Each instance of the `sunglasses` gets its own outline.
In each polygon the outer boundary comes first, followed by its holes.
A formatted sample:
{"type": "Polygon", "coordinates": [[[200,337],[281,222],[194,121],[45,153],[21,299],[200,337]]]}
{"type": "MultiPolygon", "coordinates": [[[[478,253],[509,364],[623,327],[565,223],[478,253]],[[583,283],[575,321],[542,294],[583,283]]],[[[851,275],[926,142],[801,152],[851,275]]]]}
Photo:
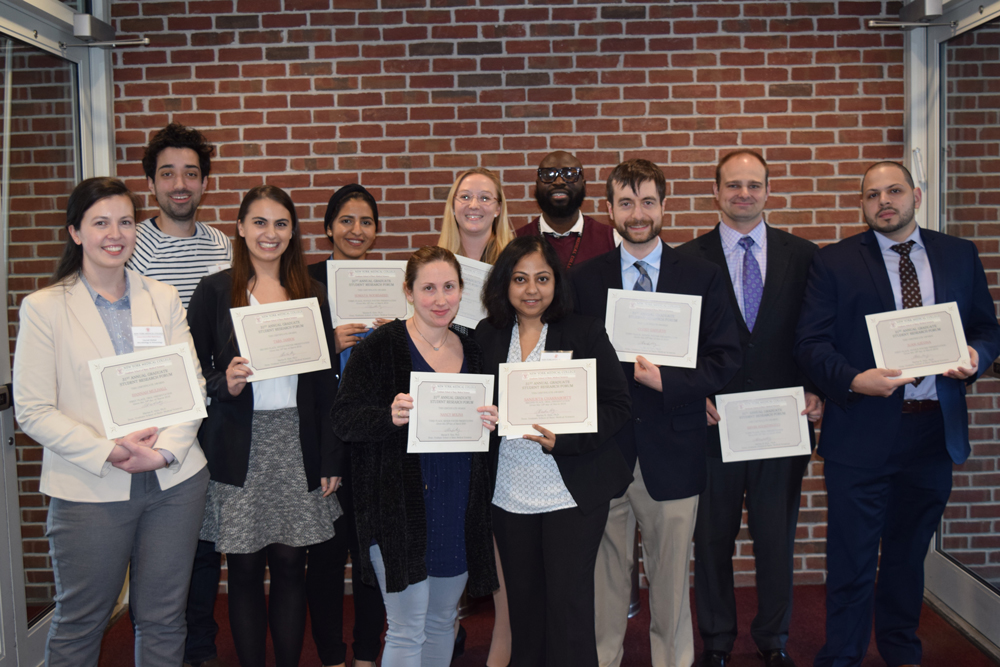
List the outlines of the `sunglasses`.
{"type": "Polygon", "coordinates": [[[538,179],[546,184],[554,182],[557,177],[561,177],[565,183],[575,183],[582,177],[582,168],[578,167],[563,167],[561,168],[538,168],[537,173],[538,179]]]}

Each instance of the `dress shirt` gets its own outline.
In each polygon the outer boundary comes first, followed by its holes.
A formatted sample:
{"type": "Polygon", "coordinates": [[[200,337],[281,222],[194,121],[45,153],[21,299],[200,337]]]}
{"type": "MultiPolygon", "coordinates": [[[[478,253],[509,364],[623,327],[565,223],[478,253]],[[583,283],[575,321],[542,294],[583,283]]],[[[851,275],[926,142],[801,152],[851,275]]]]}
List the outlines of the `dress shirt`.
{"type": "MultiPolygon", "coordinates": [[[[920,236],[920,230],[918,226],[909,237],[900,242],[894,241],[880,233],[875,232],[888,275],[893,294],[895,308],[900,311],[903,307],[899,269],[900,255],[891,248],[898,243],[905,243],[911,240],[915,242],[911,249],[909,256],[915,268],[920,286],[922,306],[935,305],[935,297],[933,275],[925,247],[920,236]]],[[[916,387],[911,384],[906,385],[903,396],[907,400],[937,400],[936,384],[931,377],[916,387]]]]}
{"type": "Polygon", "coordinates": [[[653,251],[640,260],[631,255],[626,249],[624,245],[620,246],[622,281],[623,290],[631,290],[640,276],[638,269],[633,265],[637,260],[646,263],[646,269],[652,284],[652,292],[656,291],[662,255],[662,243],[657,242],[653,251]]]}
{"type": "Polygon", "coordinates": [[[760,268],[761,279],[762,285],[766,279],[766,253],[767,237],[766,226],[762,220],[747,234],[742,234],[722,222],[719,226],[721,241],[723,250],[737,302],[745,321],[743,274],[743,263],[746,250],[737,243],[745,236],[749,236],[754,242],[751,251],[760,268]]]}

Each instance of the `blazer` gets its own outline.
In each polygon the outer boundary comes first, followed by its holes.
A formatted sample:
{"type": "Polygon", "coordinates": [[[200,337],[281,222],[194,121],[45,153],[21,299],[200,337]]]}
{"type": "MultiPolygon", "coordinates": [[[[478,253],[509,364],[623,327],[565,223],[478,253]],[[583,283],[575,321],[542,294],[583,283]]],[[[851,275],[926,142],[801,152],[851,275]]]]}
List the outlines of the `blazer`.
{"type": "MultiPolygon", "coordinates": [[[[685,498],[700,494],[707,482],[705,398],[721,390],[733,377],[743,361],[736,322],[729,304],[726,288],[729,278],[719,267],[709,262],[674,250],[662,242],[662,256],[656,291],[701,296],[702,302],[696,368],[660,366],[662,394],[634,381],[634,363],[622,363],[632,397],[632,418],[615,437],[628,464],[633,469],[637,458],[641,464],[644,483],[651,497],[657,501],[685,498]]],[[[622,289],[620,247],[583,264],[572,272],[577,311],[604,321],[607,308],[607,289],[622,289]]]]}
{"type": "MultiPolygon", "coordinates": [[[[567,488],[581,511],[587,513],[624,491],[634,478],[615,440],[615,435],[631,418],[631,402],[626,378],[602,323],[592,318],[572,314],[556,322],[549,323],[545,347],[551,350],[572,350],[574,359],[595,359],[597,363],[597,433],[575,434],[560,434],[551,453],[567,488]]],[[[514,324],[499,330],[486,320],[482,320],[476,328],[474,337],[483,349],[484,373],[498,375],[500,363],[506,363],[514,324]]],[[[491,482],[495,486],[499,453],[500,437],[494,430],[490,439],[490,466],[491,482]]],[[[498,399],[499,383],[495,383],[494,405],[498,399]]]]}
{"type": "MultiPolygon", "coordinates": [[[[242,487],[245,481],[249,463],[253,406],[253,383],[248,383],[239,396],[232,396],[228,389],[226,370],[232,358],[239,355],[235,340],[231,315],[231,275],[229,269],[204,277],[193,294],[188,309],[188,318],[194,343],[205,376],[210,405],[199,435],[207,457],[212,480],[242,487]]],[[[340,476],[344,465],[343,455],[334,438],[329,414],[336,391],[336,379],[333,369],[299,374],[297,387],[296,402],[299,414],[299,438],[309,491],[320,486],[320,477],[340,476]]],[[[328,305],[325,300],[320,308],[329,349],[333,349],[332,330],[328,305]]]]}
{"type": "MultiPolygon", "coordinates": [[[[885,464],[900,423],[904,390],[902,386],[887,398],[860,395],[850,391],[850,384],[858,374],[876,366],[864,315],[896,310],[887,270],[874,232],[869,230],[819,250],[814,257],[796,336],[795,358],[828,399],[818,451],[825,459],[858,467],[871,468],[885,464]]],[[[933,275],[936,304],[956,301],[968,344],[978,352],[980,373],[1000,354],[1000,331],[987,281],[976,247],[969,241],[928,230],[920,229],[933,275]]],[[[966,401],[966,382],[937,375],[934,379],[944,421],[946,446],[953,461],[960,464],[970,455],[966,401]]]]}
{"type": "MultiPolygon", "coordinates": [[[[377,585],[367,546],[375,542],[379,544],[385,567],[385,587],[388,592],[398,592],[427,578],[426,556],[427,546],[426,512],[420,455],[407,453],[408,427],[393,424],[390,406],[397,393],[409,393],[412,364],[404,321],[395,320],[378,328],[356,346],[345,368],[333,412],[336,435],[345,442],[351,442],[351,472],[354,495],[355,518],[361,555],[360,569],[362,581],[377,585]]],[[[473,453],[471,463],[469,497],[465,520],[465,535],[469,593],[474,596],[488,595],[499,587],[495,564],[490,516],[491,495],[487,453],[473,453]]],[[[482,355],[478,345],[466,336],[458,334],[462,343],[466,368],[471,373],[482,373],[482,355]]]]}
{"type": "MultiPolygon", "coordinates": [[[[79,502],[116,502],[130,499],[131,474],[114,467],[106,460],[115,443],[107,439],[87,362],[117,355],[98,310],[82,280],[72,277],[28,295],[21,304],[13,372],[15,414],[22,430],[44,447],[39,490],[52,497],[79,502]]],[[[191,348],[195,368],[199,373],[199,385],[204,398],[205,387],[179,296],[175,288],[126,269],[133,326],[163,327],[165,345],[187,343],[191,348]]],[[[176,459],[170,466],[155,471],[161,490],[183,482],[205,467],[205,459],[196,437],[201,419],[163,428],[153,448],[168,450],[176,459]]]]}
{"type": "MultiPolygon", "coordinates": [[[[753,333],[748,329],[736,297],[722,245],[718,224],[714,230],[677,248],[681,252],[702,258],[719,266],[725,273],[729,304],[736,320],[743,357],[743,363],[730,382],[719,393],[723,394],[801,386],[813,393],[819,392],[795,361],[792,354],[797,326],[810,265],[817,246],[811,242],[766,225],[767,248],[765,285],[753,333]]],[[[708,456],[722,458],[718,425],[708,427],[708,456]]],[[[813,429],[811,421],[809,427],[811,434],[813,429]]]]}

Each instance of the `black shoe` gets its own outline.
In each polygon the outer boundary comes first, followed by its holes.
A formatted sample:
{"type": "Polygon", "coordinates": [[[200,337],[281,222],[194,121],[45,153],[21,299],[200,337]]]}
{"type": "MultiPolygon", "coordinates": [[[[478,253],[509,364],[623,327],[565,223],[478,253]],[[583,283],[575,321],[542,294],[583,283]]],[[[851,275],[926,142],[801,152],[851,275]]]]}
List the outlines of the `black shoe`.
{"type": "Polygon", "coordinates": [[[709,650],[705,650],[702,655],[697,667],[728,667],[732,664],[730,658],[730,653],[722,651],[709,650]]]}
{"type": "Polygon", "coordinates": [[[452,657],[452,661],[464,653],[465,645],[467,634],[465,629],[460,623],[455,637],[452,657]]]}
{"type": "Polygon", "coordinates": [[[795,667],[795,664],[785,649],[777,649],[762,651],[758,649],[758,654],[763,660],[765,667],[795,667]]]}

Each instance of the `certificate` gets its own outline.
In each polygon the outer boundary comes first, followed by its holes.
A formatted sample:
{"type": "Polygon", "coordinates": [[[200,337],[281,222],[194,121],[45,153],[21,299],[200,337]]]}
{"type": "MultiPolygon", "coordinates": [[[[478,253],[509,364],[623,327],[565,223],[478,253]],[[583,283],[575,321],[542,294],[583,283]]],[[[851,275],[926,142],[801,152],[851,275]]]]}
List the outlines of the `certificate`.
{"type": "Polygon", "coordinates": [[[316,297],[230,309],[234,325],[235,336],[241,355],[249,360],[248,365],[253,372],[247,382],[253,382],[331,368],[330,356],[318,302],[316,297]]]}
{"type": "Polygon", "coordinates": [[[410,372],[410,393],[415,404],[410,413],[407,453],[487,452],[489,448],[489,431],[483,424],[478,408],[492,404],[494,385],[494,375],[481,374],[410,372]]]}
{"type": "Polygon", "coordinates": [[[805,395],[802,387],[717,395],[715,403],[720,416],[719,429],[723,462],[755,460],[811,454],[807,415],[800,414],[805,408],[805,395]]]}
{"type": "Polygon", "coordinates": [[[359,323],[371,326],[377,318],[396,319],[405,319],[412,314],[412,307],[408,302],[403,291],[406,261],[327,260],[328,285],[332,322],[334,328],[346,323],[359,323]]]}
{"type": "Polygon", "coordinates": [[[151,426],[164,427],[205,418],[207,414],[204,400],[188,343],[158,347],[88,362],[99,409],[107,438],[112,440],[151,426]]]}
{"type": "Polygon", "coordinates": [[[458,313],[453,323],[474,329],[487,315],[481,300],[482,288],[493,265],[456,255],[456,259],[461,264],[464,287],[458,313]]]}
{"type": "Polygon", "coordinates": [[[633,362],[639,354],[654,364],[677,367],[696,368],[700,319],[701,296],[613,289],[609,289],[605,327],[620,361],[633,362]]]}
{"type": "Polygon", "coordinates": [[[597,432],[596,363],[595,359],[574,359],[574,360],[507,363],[499,365],[498,410],[499,414],[498,435],[519,438],[526,434],[536,433],[531,424],[539,424],[556,434],[589,433],[597,432]]]}
{"type": "Polygon", "coordinates": [[[920,377],[936,375],[959,366],[970,367],[971,362],[958,309],[956,302],[892,311],[865,316],[877,367],[902,370],[904,377],[920,377]]]}

